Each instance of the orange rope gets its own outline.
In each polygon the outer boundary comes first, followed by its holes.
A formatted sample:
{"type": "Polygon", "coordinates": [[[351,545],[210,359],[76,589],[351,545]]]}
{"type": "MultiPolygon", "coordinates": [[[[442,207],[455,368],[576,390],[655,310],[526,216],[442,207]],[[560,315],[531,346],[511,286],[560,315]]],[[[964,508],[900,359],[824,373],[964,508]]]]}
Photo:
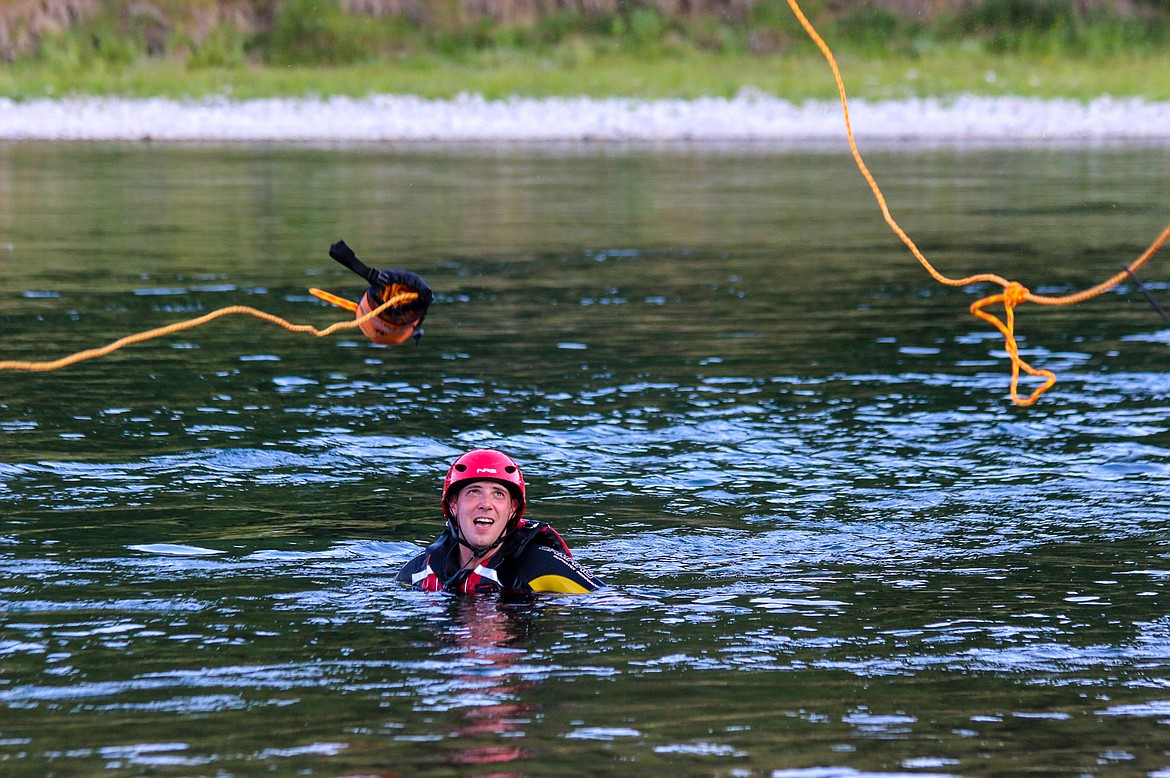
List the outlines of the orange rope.
{"type": "Polygon", "coordinates": [[[843,79],[834,56],[828,46],[803,13],[796,0],[786,0],[798,21],[826,59],[832,71],[840,98],[848,141],[854,160],[876,199],[886,223],[902,241],[931,276],[940,283],[952,286],[961,286],[988,281],[1004,288],[1003,293],[987,296],[971,304],[970,313],[994,325],[1005,337],[1005,348],[1012,363],[1011,398],[1019,406],[1030,406],[1057,380],[1051,371],[1034,368],[1020,358],[1014,331],[1014,308],[1024,302],[1055,306],[1075,304],[1099,295],[1118,285],[1149,260],[1170,237],[1169,224],[1148,248],[1124,270],[1102,283],[1077,293],[1063,296],[1035,295],[1018,283],[994,274],[979,274],[957,279],[948,278],[933,267],[906,232],[895,222],[879,187],[862,158],[854,138],[843,79]],[[1026,398],[1021,398],[1017,392],[1019,375],[1021,369],[1033,377],[1044,378],[1044,383],[1026,398]],[[1005,312],[1003,321],[983,309],[988,306],[1002,302],[1005,312]]]}
{"type": "Polygon", "coordinates": [[[317,337],[324,337],[338,331],[356,328],[390,307],[410,302],[418,297],[417,293],[408,292],[397,295],[363,316],[347,321],[341,321],[320,330],[310,325],[297,325],[279,317],[251,307],[238,305],[224,307],[197,318],[171,324],[125,337],[101,347],[81,351],[56,360],[46,361],[0,361],[0,370],[12,370],[36,372],[46,372],[56,370],[82,361],[104,356],[125,346],[197,327],[223,316],[234,314],[246,314],[277,325],[289,331],[309,333],[317,337]]]}

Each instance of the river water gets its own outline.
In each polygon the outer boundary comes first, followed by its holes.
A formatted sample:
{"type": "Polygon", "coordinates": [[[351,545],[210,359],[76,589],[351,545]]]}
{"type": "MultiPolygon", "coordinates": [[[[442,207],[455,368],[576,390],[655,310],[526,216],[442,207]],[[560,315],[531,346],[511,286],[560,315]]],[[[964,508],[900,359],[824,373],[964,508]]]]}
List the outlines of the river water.
{"type": "MultiPolygon", "coordinates": [[[[842,145],[195,145],[28,142],[0,146],[0,358],[45,360],[237,303],[321,327],[342,316],[306,293],[311,285],[356,299],[363,283],[327,258],[328,244],[343,237],[368,264],[419,271],[438,293],[420,343],[384,349],[349,333],[317,339],[237,316],[52,373],[0,373],[0,772],[5,775],[754,776],[1170,776],[1170,329],[1131,284],[1072,308],[1018,310],[1023,355],[1059,381],[1032,409],[1012,406],[1002,339],[966,311],[983,289],[937,285],[890,233],[842,145]],[[487,444],[509,451],[526,469],[533,517],[552,522],[608,587],[591,595],[509,602],[418,594],[392,582],[396,569],[438,533],[440,479],[458,452],[487,444]]],[[[1072,292],[1109,277],[1146,247],[1170,216],[1170,146],[876,146],[866,156],[900,221],[945,274],[997,272],[1044,293],[1072,292]]],[[[1152,294],[1170,304],[1163,257],[1142,273],[1152,294]]]]}

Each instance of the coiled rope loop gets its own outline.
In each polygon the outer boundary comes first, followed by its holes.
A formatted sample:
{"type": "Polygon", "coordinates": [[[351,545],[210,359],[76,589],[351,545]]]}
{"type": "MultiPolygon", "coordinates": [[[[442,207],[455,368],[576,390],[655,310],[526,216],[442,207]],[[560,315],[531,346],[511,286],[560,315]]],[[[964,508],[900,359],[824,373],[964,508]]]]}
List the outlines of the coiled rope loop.
{"type": "Polygon", "coordinates": [[[1096,297],[1123,282],[1150,259],[1170,237],[1170,223],[1143,253],[1120,272],[1098,285],[1076,293],[1062,296],[1035,295],[1018,283],[993,274],[979,274],[957,279],[948,278],[933,267],[906,232],[901,228],[891,214],[883,194],[860,154],[853,133],[844,83],[833,53],[804,14],[796,0],[786,0],[803,28],[819,49],[831,68],[840,98],[849,146],[856,164],[871,190],[881,210],[884,220],[931,276],[940,283],[951,286],[964,286],[977,283],[993,283],[1002,287],[1004,292],[985,297],[971,304],[970,313],[994,325],[1005,337],[1005,349],[1012,363],[1011,398],[1016,405],[1030,406],[1057,380],[1051,371],[1034,368],[1020,358],[1014,330],[1014,308],[1025,302],[1051,306],[1071,305],[1096,297]],[[1043,384],[1024,399],[1018,393],[1018,378],[1021,370],[1034,377],[1043,378],[1043,384]],[[1003,320],[983,309],[1000,302],[1005,307],[1003,320]]]}

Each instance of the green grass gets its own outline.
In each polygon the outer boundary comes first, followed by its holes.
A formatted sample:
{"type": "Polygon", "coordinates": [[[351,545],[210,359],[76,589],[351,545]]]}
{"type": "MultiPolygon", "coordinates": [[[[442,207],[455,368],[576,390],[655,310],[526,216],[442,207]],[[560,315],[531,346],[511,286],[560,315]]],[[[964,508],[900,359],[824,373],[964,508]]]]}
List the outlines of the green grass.
{"type": "MultiPolygon", "coordinates": [[[[39,47],[0,69],[0,95],[18,99],[73,95],[190,98],[412,94],[441,99],[468,92],[489,98],[566,96],[660,98],[731,96],[747,87],[793,100],[833,99],[837,94],[828,67],[783,0],[756,0],[748,18],[722,21],[713,15],[664,17],[648,2],[617,3],[603,14],[552,12],[526,26],[440,13],[423,25],[405,16],[369,17],[347,12],[338,0],[288,0],[279,5],[269,27],[248,32],[225,24],[204,35],[195,35],[189,11],[204,0],[167,0],[161,6],[174,16],[165,40],[147,34],[152,17],[143,17],[130,0],[110,0],[97,15],[46,36],[39,47]]],[[[949,97],[960,94],[1030,96],[1087,100],[1104,94],[1170,100],[1170,0],[1144,0],[1159,13],[1140,19],[1082,10],[1070,0],[980,0],[922,22],[878,8],[829,13],[825,0],[802,0],[802,5],[837,52],[850,95],[859,98],[949,97]]]]}
{"type": "MultiPolygon", "coordinates": [[[[0,68],[0,94],[17,100],[74,95],[187,98],[226,96],[239,99],[281,96],[364,96],[372,94],[412,94],[432,98],[449,98],[465,92],[490,98],[567,96],[661,98],[729,97],[748,87],[796,101],[835,98],[836,92],[828,66],[811,44],[802,52],[797,48],[784,55],[717,54],[693,51],[675,56],[649,59],[624,53],[558,52],[543,57],[516,51],[488,51],[453,59],[423,55],[391,62],[332,66],[276,66],[190,67],[173,60],[139,59],[121,66],[99,62],[74,70],[29,61],[0,68]]],[[[1153,100],[1170,100],[1170,53],[1108,58],[1046,58],[939,48],[921,57],[841,55],[840,66],[851,98],[949,97],[960,94],[1029,96],[1086,100],[1102,95],[1142,97],[1153,100]]]]}

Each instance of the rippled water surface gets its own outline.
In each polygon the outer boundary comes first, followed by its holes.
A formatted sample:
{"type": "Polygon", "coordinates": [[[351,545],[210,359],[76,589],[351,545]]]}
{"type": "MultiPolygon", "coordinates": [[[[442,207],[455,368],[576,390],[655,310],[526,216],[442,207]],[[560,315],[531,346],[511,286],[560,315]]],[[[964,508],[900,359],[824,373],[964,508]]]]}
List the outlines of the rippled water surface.
{"type": "MultiPolygon", "coordinates": [[[[1170,329],[1130,285],[1071,309],[1019,309],[1024,356],[1060,380],[1031,410],[1011,406],[1003,341],[965,311],[980,291],[938,286],[890,234],[843,147],[316,147],[27,144],[0,145],[0,333],[4,359],[47,359],[238,303],[322,327],[341,315],[306,293],[311,285],[356,298],[362,283],[327,257],[329,243],[344,237],[369,264],[419,271],[438,292],[421,343],[387,350],[347,333],[320,340],[236,316],[49,374],[0,373],[0,773],[7,775],[686,775],[839,778],[851,776],[1170,776],[1170,353],[1170,329]],[[442,597],[400,589],[392,574],[439,530],[438,485],[453,456],[481,444],[505,448],[526,467],[534,517],[552,521],[609,587],[592,595],[509,602],[442,597]]],[[[1170,218],[1170,148],[963,148],[879,147],[866,155],[898,218],[944,273],[998,272],[1045,293],[1071,292],[1102,280],[1138,254],[1170,218]]],[[[1170,303],[1164,257],[1142,273],[1152,293],[1170,303]]]]}

